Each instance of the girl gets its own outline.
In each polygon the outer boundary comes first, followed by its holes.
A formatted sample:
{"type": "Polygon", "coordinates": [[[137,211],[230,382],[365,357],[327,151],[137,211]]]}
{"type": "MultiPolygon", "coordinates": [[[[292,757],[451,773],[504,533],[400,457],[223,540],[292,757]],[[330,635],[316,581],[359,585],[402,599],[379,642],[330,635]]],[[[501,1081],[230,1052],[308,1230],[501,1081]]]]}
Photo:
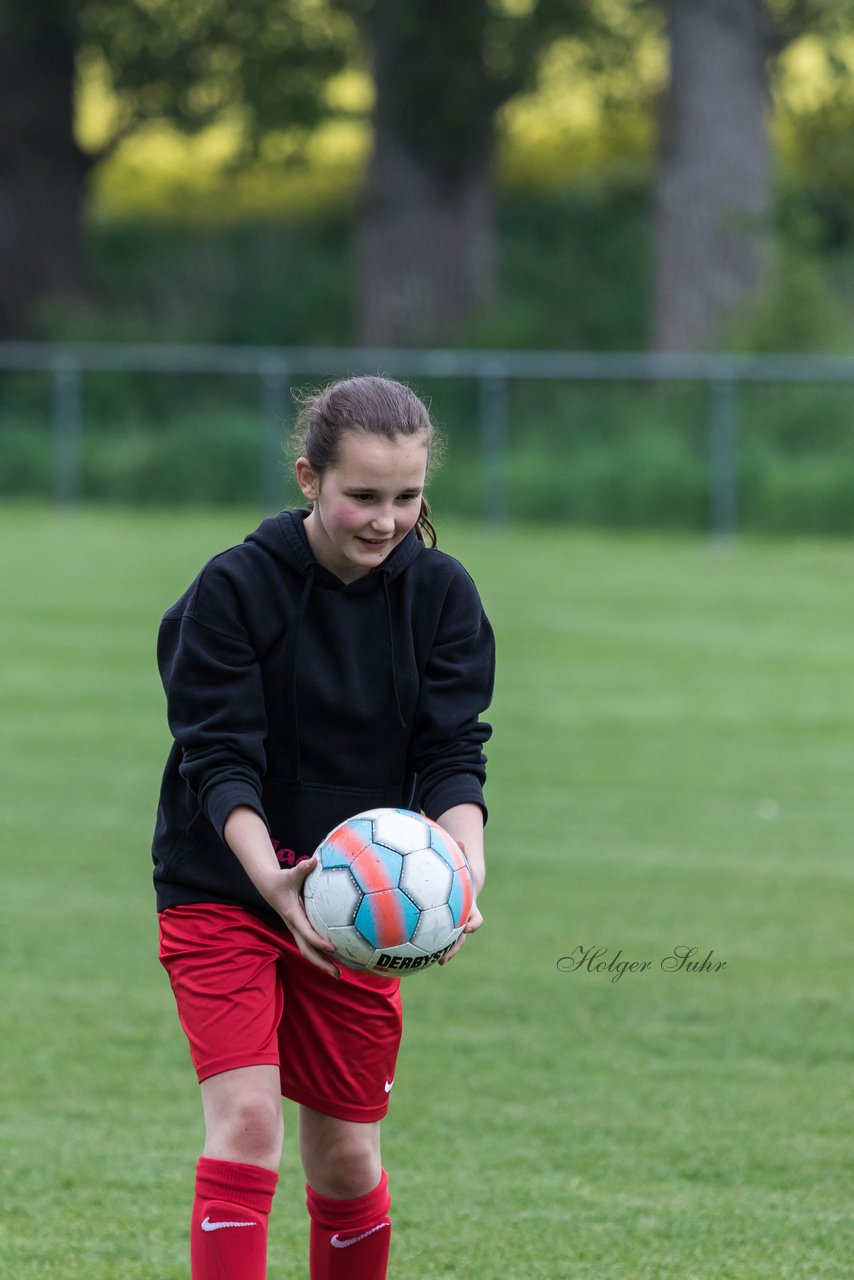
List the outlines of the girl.
{"type": "Polygon", "coordinates": [[[307,918],[299,895],[319,841],[337,822],[373,806],[418,808],[444,826],[466,849],[475,887],[475,904],[452,956],[483,921],[476,902],[485,878],[483,851],[485,744],[491,728],[478,718],[492,699],[494,640],[473,582],[459,563],[437,550],[423,489],[436,444],[427,408],[407,386],[379,377],[361,377],[338,382],[302,404],[296,478],[309,507],[268,518],[242,544],[212,559],[161,623],[158,658],[174,740],[163,778],[153,849],[161,949],[201,1087],[206,1143],[197,1167],[191,1234],[192,1280],[261,1280],[266,1274],[267,1225],[283,1142],[281,1095],[298,1103],[300,1149],[307,1182],[311,1280],[384,1280],[390,1242],[389,1197],[380,1151],[380,1121],[387,1111],[401,1032],[399,981],[340,969],[307,918]]]}

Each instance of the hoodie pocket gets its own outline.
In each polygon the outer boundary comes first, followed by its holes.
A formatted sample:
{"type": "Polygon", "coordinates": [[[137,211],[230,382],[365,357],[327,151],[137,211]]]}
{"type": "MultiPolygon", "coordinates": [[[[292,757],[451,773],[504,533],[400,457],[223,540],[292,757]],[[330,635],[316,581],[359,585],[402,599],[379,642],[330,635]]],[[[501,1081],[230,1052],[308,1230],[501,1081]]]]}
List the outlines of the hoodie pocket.
{"type": "Polygon", "coordinates": [[[314,784],[302,781],[298,784],[269,779],[264,784],[263,801],[271,835],[281,862],[286,866],[312,855],[325,836],[340,823],[360,812],[373,808],[406,806],[407,801],[400,783],[368,788],[314,784]]]}

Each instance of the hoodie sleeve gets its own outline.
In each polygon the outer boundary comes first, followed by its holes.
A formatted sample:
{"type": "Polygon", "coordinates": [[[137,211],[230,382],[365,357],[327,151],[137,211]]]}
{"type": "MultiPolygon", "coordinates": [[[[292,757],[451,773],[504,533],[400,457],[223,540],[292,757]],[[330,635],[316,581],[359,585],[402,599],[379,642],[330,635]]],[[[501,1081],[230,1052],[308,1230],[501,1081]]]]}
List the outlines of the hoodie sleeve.
{"type": "Polygon", "coordinates": [[[260,670],[255,651],[228,605],[227,593],[203,576],[163,619],[158,640],[158,665],[166,694],[169,727],[183,755],[179,771],[197,798],[200,806],[221,838],[227,817],[237,805],[251,806],[264,819],[260,783],[266,768],[265,745],[267,726],[260,670]]]}
{"type": "Polygon", "coordinates": [[[483,795],[486,759],[481,748],[491,735],[491,726],[479,718],[492,699],[495,663],[494,636],[473,582],[463,570],[448,590],[437,634],[424,670],[411,745],[411,761],[416,774],[416,802],[428,816],[435,819],[452,806],[468,802],[478,803],[486,813],[483,795]]]}

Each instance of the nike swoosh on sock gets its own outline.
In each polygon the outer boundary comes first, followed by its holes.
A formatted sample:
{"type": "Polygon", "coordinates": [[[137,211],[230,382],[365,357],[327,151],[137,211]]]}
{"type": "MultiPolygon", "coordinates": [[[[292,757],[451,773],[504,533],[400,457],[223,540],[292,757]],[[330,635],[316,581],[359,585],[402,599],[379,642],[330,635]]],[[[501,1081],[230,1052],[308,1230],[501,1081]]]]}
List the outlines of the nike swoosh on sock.
{"type": "Polygon", "coordinates": [[[210,1232],[226,1228],[255,1227],[259,1223],[252,1221],[211,1221],[209,1217],[205,1217],[201,1224],[202,1231],[210,1232]]]}
{"type": "Polygon", "coordinates": [[[338,1248],[345,1248],[355,1244],[365,1239],[379,1231],[389,1227],[390,1223],[387,1221],[377,1225],[370,1229],[356,1236],[349,1239],[340,1239],[338,1233],[333,1236],[330,1242],[333,1247],[338,1248]]]}

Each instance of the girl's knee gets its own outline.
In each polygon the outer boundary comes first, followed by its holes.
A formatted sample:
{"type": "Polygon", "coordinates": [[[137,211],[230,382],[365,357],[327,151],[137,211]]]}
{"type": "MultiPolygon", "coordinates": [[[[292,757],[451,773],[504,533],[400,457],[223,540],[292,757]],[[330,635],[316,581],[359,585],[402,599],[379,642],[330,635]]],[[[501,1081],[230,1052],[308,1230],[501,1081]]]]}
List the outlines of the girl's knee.
{"type": "Polygon", "coordinates": [[[381,1175],[381,1167],[379,1159],[371,1151],[342,1150],[332,1154],[322,1167],[323,1183],[321,1187],[314,1186],[320,1193],[335,1199],[354,1199],[368,1194],[377,1184],[381,1175]]]}
{"type": "Polygon", "coordinates": [[[216,1116],[207,1126],[205,1153],[214,1157],[244,1163],[276,1167],[280,1159],[283,1135],[283,1123],[280,1103],[276,1100],[249,1097],[236,1101],[232,1107],[216,1116]]]}
{"type": "Polygon", "coordinates": [[[303,1161],[308,1182],[317,1193],[336,1199],[355,1199],[372,1191],[379,1181],[382,1173],[378,1125],[341,1122],[332,1118],[303,1113],[301,1127],[301,1142],[303,1161]]]}

